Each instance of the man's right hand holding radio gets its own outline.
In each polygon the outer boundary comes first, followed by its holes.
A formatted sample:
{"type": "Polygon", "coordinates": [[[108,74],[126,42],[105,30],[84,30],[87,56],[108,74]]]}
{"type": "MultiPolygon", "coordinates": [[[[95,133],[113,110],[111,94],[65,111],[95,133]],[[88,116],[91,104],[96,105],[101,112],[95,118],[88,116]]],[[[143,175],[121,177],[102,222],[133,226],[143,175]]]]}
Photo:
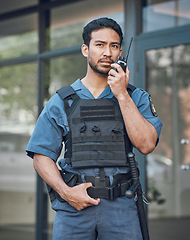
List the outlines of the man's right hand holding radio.
{"type": "Polygon", "coordinates": [[[124,94],[128,94],[127,92],[127,88],[129,81],[129,77],[130,73],[127,67],[125,73],[122,68],[119,64],[115,63],[114,62],[111,66],[112,68],[109,72],[108,77],[108,81],[107,81],[115,97],[118,98],[120,94],[121,95],[124,94]]]}

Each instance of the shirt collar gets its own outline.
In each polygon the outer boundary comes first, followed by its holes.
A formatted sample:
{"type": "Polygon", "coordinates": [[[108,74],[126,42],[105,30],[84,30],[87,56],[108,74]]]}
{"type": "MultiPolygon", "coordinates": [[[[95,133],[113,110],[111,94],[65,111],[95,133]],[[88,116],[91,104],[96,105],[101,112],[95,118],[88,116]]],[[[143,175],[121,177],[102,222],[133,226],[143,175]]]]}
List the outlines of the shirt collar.
{"type": "Polygon", "coordinates": [[[98,99],[107,98],[105,97],[109,98],[112,98],[113,96],[113,94],[110,88],[110,86],[109,86],[99,95],[98,99]]]}
{"type": "Polygon", "coordinates": [[[80,79],[78,79],[70,86],[76,91],[81,90],[81,83],[80,79]]]}
{"type": "MultiPolygon", "coordinates": [[[[91,93],[83,84],[80,79],[78,79],[71,85],[76,92],[78,92],[78,94],[82,96],[82,95],[86,97],[84,98],[94,99],[94,97],[91,93]]],[[[99,95],[98,99],[101,99],[106,97],[108,98],[112,98],[113,96],[113,94],[110,88],[110,86],[109,86],[99,95]]]]}

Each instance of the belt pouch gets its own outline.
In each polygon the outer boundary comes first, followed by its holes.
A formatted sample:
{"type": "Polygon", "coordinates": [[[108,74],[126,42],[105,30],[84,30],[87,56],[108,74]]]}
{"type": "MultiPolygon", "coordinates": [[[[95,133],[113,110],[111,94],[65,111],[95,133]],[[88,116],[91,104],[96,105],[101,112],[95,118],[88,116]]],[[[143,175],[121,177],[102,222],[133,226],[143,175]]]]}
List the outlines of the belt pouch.
{"type": "Polygon", "coordinates": [[[71,187],[75,186],[77,181],[78,175],[74,173],[68,172],[64,170],[60,170],[60,173],[65,183],[70,187],[71,187]]]}
{"type": "MultiPolygon", "coordinates": [[[[71,173],[64,170],[60,170],[60,173],[65,183],[70,187],[72,187],[76,185],[77,179],[78,178],[77,174],[71,173]]],[[[54,194],[57,199],[61,202],[65,202],[65,200],[61,198],[59,194],[58,193],[54,191],[54,194]]]]}

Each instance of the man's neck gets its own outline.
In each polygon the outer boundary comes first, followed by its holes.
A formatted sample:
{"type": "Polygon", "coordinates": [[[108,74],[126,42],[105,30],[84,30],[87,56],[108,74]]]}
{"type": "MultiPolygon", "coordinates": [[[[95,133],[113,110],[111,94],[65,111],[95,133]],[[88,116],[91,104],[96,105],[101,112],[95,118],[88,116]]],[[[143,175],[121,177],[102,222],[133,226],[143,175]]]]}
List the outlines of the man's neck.
{"type": "Polygon", "coordinates": [[[86,76],[81,80],[84,86],[90,91],[92,95],[96,98],[105,90],[108,85],[107,80],[107,76],[105,75],[99,74],[94,72],[90,72],[92,73],[87,72],[86,76]]]}

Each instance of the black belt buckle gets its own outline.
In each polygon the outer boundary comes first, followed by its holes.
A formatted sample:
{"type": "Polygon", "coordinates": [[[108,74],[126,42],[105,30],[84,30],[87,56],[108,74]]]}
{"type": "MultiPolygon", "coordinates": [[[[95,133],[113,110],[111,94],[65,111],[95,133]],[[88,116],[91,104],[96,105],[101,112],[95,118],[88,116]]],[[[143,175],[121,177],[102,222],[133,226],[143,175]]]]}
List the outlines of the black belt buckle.
{"type": "Polygon", "coordinates": [[[97,187],[104,186],[105,186],[105,182],[101,182],[100,180],[100,176],[99,178],[98,176],[94,178],[94,184],[92,184],[96,187],[99,186],[97,187]]]}
{"type": "Polygon", "coordinates": [[[121,186],[120,185],[117,185],[108,187],[107,188],[109,192],[109,199],[112,200],[113,200],[118,197],[121,196],[121,186]]]}

